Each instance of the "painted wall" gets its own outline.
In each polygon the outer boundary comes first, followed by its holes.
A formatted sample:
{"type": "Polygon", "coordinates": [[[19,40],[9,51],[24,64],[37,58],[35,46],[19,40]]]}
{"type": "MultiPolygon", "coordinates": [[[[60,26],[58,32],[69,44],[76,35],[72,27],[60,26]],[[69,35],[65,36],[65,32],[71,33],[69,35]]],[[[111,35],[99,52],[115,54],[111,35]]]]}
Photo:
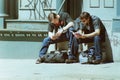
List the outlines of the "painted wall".
{"type": "Polygon", "coordinates": [[[97,15],[99,17],[103,20],[112,20],[114,16],[115,18],[116,14],[116,0],[83,0],[83,11],[87,11],[91,13],[93,15],[97,15]]]}

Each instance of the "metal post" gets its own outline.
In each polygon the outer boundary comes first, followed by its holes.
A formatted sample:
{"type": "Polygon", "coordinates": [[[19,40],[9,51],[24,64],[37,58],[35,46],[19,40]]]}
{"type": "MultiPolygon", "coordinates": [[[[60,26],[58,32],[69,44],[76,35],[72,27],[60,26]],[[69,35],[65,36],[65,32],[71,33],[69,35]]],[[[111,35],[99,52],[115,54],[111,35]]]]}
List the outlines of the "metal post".
{"type": "Polygon", "coordinates": [[[5,12],[5,0],[0,0],[0,29],[2,29],[6,28],[4,17],[8,16],[5,12]]]}
{"type": "Polygon", "coordinates": [[[117,13],[117,18],[119,16],[120,18],[120,0],[117,0],[117,6],[116,4],[117,7],[117,11],[116,9],[117,13]]]}

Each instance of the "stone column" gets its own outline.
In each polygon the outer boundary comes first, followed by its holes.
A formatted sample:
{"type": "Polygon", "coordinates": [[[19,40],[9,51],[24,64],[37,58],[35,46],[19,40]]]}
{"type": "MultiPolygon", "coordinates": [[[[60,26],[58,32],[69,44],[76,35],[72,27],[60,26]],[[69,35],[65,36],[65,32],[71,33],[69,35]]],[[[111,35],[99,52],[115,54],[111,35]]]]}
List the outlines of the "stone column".
{"type": "Polygon", "coordinates": [[[113,25],[112,28],[113,26],[112,31],[115,32],[120,32],[120,7],[119,9],[120,4],[120,0],[116,0],[116,15],[115,16],[117,17],[113,18],[113,25]]]}
{"type": "Polygon", "coordinates": [[[0,0],[0,29],[2,29],[6,28],[5,21],[5,19],[3,19],[7,16],[8,16],[5,11],[5,0],[0,0]]]}
{"type": "Polygon", "coordinates": [[[117,6],[116,4],[117,8],[117,16],[119,16],[120,18],[120,0],[117,0],[117,6]]]}
{"type": "Polygon", "coordinates": [[[120,62],[120,56],[119,58],[120,54],[120,7],[119,9],[120,4],[120,0],[116,0],[116,6],[115,4],[116,8],[116,15],[115,16],[117,17],[113,18],[112,29],[112,35],[113,33],[111,42],[112,44],[112,48],[113,52],[112,50],[113,54],[113,60],[116,62],[120,62]]]}

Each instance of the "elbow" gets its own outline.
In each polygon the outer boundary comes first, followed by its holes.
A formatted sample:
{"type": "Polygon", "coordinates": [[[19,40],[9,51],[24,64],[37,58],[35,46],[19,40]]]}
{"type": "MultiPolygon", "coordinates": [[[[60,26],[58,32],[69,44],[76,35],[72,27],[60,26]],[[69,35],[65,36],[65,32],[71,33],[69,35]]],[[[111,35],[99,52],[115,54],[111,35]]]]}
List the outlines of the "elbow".
{"type": "Polygon", "coordinates": [[[74,26],[74,22],[72,22],[68,23],[72,26],[74,26]]]}
{"type": "Polygon", "coordinates": [[[74,22],[71,22],[72,26],[74,26],[74,22]]]}

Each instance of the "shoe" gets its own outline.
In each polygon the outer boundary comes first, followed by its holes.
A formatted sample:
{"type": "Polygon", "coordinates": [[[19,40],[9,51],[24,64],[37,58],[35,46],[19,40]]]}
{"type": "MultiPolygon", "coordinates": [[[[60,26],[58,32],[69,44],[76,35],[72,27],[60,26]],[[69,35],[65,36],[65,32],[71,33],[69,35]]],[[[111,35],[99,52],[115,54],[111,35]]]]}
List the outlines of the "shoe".
{"type": "Polygon", "coordinates": [[[41,58],[37,59],[36,64],[40,64],[40,63],[44,62],[44,57],[39,57],[41,58]]]}
{"type": "Polygon", "coordinates": [[[67,59],[66,58],[65,63],[77,63],[78,61],[74,59],[75,60],[67,59]]]}
{"type": "Polygon", "coordinates": [[[71,48],[68,48],[67,55],[69,55],[71,50],[69,49],[71,48]]]}
{"type": "Polygon", "coordinates": [[[92,60],[92,64],[100,64],[101,62],[101,60],[92,60]]]}

